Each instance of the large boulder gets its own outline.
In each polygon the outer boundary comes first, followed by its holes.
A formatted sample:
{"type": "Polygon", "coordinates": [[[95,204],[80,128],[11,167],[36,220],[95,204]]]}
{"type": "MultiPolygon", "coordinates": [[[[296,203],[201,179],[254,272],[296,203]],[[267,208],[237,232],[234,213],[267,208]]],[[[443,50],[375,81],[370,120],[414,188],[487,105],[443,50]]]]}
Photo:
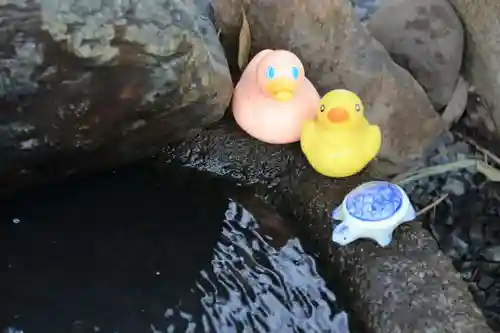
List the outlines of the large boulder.
{"type": "Polygon", "coordinates": [[[500,15],[500,2],[494,1],[454,0],[449,0],[459,15],[464,25],[466,32],[464,67],[468,81],[472,83],[476,88],[476,92],[484,98],[490,112],[491,112],[497,128],[500,129],[500,94],[497,93],[500,89],[500,22],[498,18],[500,15]]]}
{"type": "MultiPolygon", "coordinates": [[[[384,173],[407,167],[415,158],[419,158],[432,141],[443,131],[443,125],[423,89],[407,71],[394,63],[382,45],[369,34],[357,18],[353,8],[347,0],[327,0],[313,1],[291,0],[284,6],[281,0],[244,0],[251,33],[253,53],[265,48],[281,48],[290,50],[297,54],[304,63],[306,74],[321,94],[336,88],[347,88],[360,95],[366,106],[366,113],[369,120],[381,126],[383,134],[383,140],[380,161],[385,162],[384,173]],[[388,166],[395,166],[391,171],[388,166]]],[[[217,25],[229,54],[234,51],[242,19],[240,2],[236,0],[214,0],[217,25]]]]}
{"type": "Polygon", "coordinates": [[[269,145],[251,138],[239,129],[234,122],[222,121],[209,129],[202,131],[199,135],[178,145],[173,144],[165,147],[165,153],[158,155],[158,168],[164,168],[171,161],[198,169],[234,178],[244,185],[252,184],[257,193],[268,200],[275,208],[295,218],[299,226],[298,234],[302,242],[309,244],[309,249],[327,269],[324,273],[327,279],[333,282],[333,290],[345,306],[360,319],[365,329],[356,331],[380,333],[396,332],[401,333],[492,333],[469,292],[467,285],[456,272],[450,259],[439,248],[434,238],[417,220],[396,230],[392,243],[387,248],[381,248],[370,241],[360,240],[341,248],[331,241],[332,225],[330,214],[348,192],[361,183],[370,179],[366,172],[346,179],[330,179],[315,172],[307,163],[297,144],[287,145],[269,145]]]}
{"type": "Polygon", "coordinates": [[[381,42],[392,57],[399,65],[407,69],[423,87],[436,109],[440,109],[450,101],[457,84],[462,62],[464,34],[463,27],[454,10],[447,0],[386,0],[381,7],[370,18],[367,25],[370,32],[377,40],[381,42]]]}
{"type": "Polygon", "coordinates": [[[232,92],[232,83],[226,60],[214,26],[210,18],[211,9],[208,2],[157,0],[129,1],[49,0],[37,1],[7,1],[0,2],[0,149],[0,186],[3,190],[65,173],[110,166],[139,157],[158,144],[181,139],[220,119],[227,108],[232,92]]]}

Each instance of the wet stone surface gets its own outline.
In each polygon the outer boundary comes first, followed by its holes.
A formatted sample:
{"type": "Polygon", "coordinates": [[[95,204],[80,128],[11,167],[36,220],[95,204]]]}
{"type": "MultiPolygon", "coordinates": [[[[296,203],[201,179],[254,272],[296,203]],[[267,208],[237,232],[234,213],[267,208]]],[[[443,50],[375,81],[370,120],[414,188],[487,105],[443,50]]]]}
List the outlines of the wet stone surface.
{"type": "MultiPolygon", "coordinates": [[[[445,254],[451,258],[455,267],[459,271],[462,278],[467,282],[476,302],[483,312],[490,326],[496,331],[500,330],[500,185],[489,181],[474,169],[462,169],[418,180],[403,186],[417,210],[423,208],[447,194],[446,198],[433,209],[426,213],[424,220],[445,254]]],[[[455,135],[449,133],[442,137],[441,142],[425,162],[426,166],[431,166],[454,162],[466,158],[483,157],[475,148],[455,135]]]]}
{"type": "Polygon", "coordinates": [[[212,14],[208,1],[187,2],[183,1],[151,0],[138,1],[50,0],[39,1],[7,0],[0,2],[0,125],[0,192],[5,193],[72,173],[100,170],[136,160],[155,150],[157,145],[182,139],[221,119],[229,104],[233,87],[226,59],[211,18],[212,14]]]}

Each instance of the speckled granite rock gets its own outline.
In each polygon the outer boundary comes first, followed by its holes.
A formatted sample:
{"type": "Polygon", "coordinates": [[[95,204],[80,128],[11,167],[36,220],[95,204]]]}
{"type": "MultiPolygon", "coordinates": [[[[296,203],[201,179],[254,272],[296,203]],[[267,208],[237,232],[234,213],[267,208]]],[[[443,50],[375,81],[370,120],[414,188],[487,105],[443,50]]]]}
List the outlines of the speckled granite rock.
{"type": "Polygon", "coordinates": [[[385,249],[379,248],[369,241],[360,241],[343,248],[336,247],[330,240],[332,229],[329,213],[354,186],[367,179],[366,174],[343,180],[331,180],[316,173],[307,164],[297,145],[280,146],[260,143],[241,132],[233,122],[222,122],[211,129],[204,131],[198,136],[179,145],[167,146],[159,157],[159,167],[166,162],[174,162],[238,179],[245,184],[254,184],[268,201],[283,212],[291,212],[300,224],[300,234],[310,241],[319,258],[330,271],[325,273],[331,275],[338,287],[334,292],[342,299],[351,301],[348,305],[361,319],[369,332],[428,333],[432,332],[467,333],[492,333],[474,302],[465,283],[455,271],[450,261],[438,248],[434,239],[417,221],[396,231],[392,245],[385,249]]]}
{"type": "Polygon", "coordinates": [[[447,105],[451,98],[457,84],[462,61],[464,33],[463,27],[454,10],[447,0],[421,0],[417,1],[407,0],[386,0],[380,8],[370,18],[367,26],[372,36],[382,43],[393,59],[401,66],[407,69],[422,86],[433,103],[435,108],[439,109],[447,105]]]}
{"type": "Polygon", "coordinates": [[[6,0],[0,2],[0,134],[0,187],[4,190],[14,183],[18,186],[53,175],[74,172],[86,167],[95,168],[126,161],[143,154],[146,149],[156,143],[180,139],[220,119],[228,106],[232,90],[230,73],[212,21],[208,2],[200,2],[156,0],[133,1],[43,0],[36,1],[6,0]]]}
{"type": "Polygon", "coordinates": [[[498,92],[500,88],[500,23],[498,19],[500,15],[500,2],[496,1],[484,1],[478,2],[474,0],[448,0],[454,7],[462,21],[466,32],[464,66],[464,71],[466,74],[466,79],[477,88],[477,93],[482,96],[490,107],[490,111],[496,124],[498,134],[500,134],[500,96],[498,92]]]}
{"type": "MultiPolygon", "coordinates": [[[[282,48],[291,50],[301,58],[306,69],[307,76],[316,87],[321,94],[336,88],[350,89],[360,95],[366,107],[366,116],[370,121],[380,125],[384,138],[379,156],[386,164],[405,169],[421,156],[426,147],[443,131],[443,125],[423,89],[408,72],[393,62],[384,48],[369,34],[356,17],[354,10],[347,0],[288,1],[286,6],[279,0],[244,1],[252,37],[252,46],[254,52],[267,48],[282,48]]],[[[230,48],[237,39],[241,21],[241,5],[239,0],[214,0],[216,21],[226,48],[230,48]]],[[[390,171],[386,166],[380,171],[390,171]]]]}

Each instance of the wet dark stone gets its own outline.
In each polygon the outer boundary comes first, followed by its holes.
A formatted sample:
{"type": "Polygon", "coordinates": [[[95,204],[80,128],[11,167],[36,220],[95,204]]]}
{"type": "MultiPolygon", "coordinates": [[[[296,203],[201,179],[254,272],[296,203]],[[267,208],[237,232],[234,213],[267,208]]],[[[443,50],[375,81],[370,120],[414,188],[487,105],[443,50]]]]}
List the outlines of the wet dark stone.
{"type": "Polygon", "coordinates": [[[483,290],[486,290],[490,288],[496,281],[496,279],[486,274],[482,274],[477,283],[478,287],[483,290]]]}
{"type": "Polygon", "coordinates": [[[438,165],[443,164],[450,163],[450,159],[448,155],[444,153],[445,154],[439,154],[434,156],[430,158],[429,163],[430,161],[430,165],[438,165]]]}
{"type": "Polygon", "coordinates": [[[499,275],[500,273],[500,263],[496,262],[494,262],[480,261],[478,264],[480,271],[485,272],[489,274],[495,275],[499,275]]]}
{"type": "MultiPolygon", "coordinates": [[[[473,293],[475,302],[478,304],[484,305],[484,303],[488,294],[484,291],[479,290],[475,290],[472,288],[471,288],[473,293]]],[[[485,315],[487,313],[486,311],[485,315]]]]}
{"type": "Polygon", "coordinates": [[[483,246],[484,242],[484,230],[483,232],[484,227],[483,222],[482,224],[480,220],[478,221],[470,221],[472,222],[469,230],[469,238],[472,245],[476,248],[483,246]]]}
{"type": "Polygon", "coordinates": [[[169,170],[159,173],[148,167],[135,167],[92,178],[42,189],[0,203],[0,291],[2,307],[0,314],[0,332],[102,333],[183,332],[319,332],[348,333],[346,313],[341,312],[330,287],[335,286],[334,281],[326,282],[317,272],[315,263],[293,231],[293,226],[247,191],[236,187],[234,183],[190,171],[169,170]]]}
{"type": "Polygon", "coordinates": [[[430,223],[429,228],[433,236],[440,242],[441,242],[443,237],[445,237],[448,233],[443,230],[444,229],[446,229],[446,227],[442,225],[431,224],[430,223]]]}
{"type": "Polygon", "coordinates": [[[469,249],[469,245],[462,239],[457,235],[457,232],[453,232],[448,236],[446,240],[441,243],[442,248],[447,255],[453,259],[460,259],[464,257],[468,253],[469,249]]]}
{"type": "Polygon", "coordinates": [[[481,254],[487,261],[500,262],[500,245],[495,245],[497,246],[491,246],[486,248],[481,251],[481,254]]]}
{"type": "Polygon", "coordinates": [[[499,322],[500,322],[500,307],[492,307],[492,308],[484,310],[485,315],[490,326],[495,327],[497,327],[499,322]]]}
{"type": "Polygon", "coordinates": [[[484,307],[488,307],[497,306],[500,302],[500,298],[494,293],[489,293],[489,294],[486,299],[484,303],[484,307]]]}
{"type": "Polygon", "coordinates": [[[117,165],[145,155],[164,143],[181,139],[221,119],[229,103],[232,91],[232,83],[226,60],[212,20],[209,1],[184,2],[163,0],[127,1],[51,0],[37,1],[9,0],[0,3],[0,150],[0,189],[5,192],[27,184],[85,170],[117,165]]]}
{"type": "Polygon", "coordinates": [[[453,262],[457,264],[456,265],[455,267],[461,272],[467,270],[472,270],[477,267],[477,263],[471,260],[469,261],[455,261],[453,262]]]}
{"type": "Polygon", "coordinates": [[[450,176],[447,181],[443,188],[443,191],[452,194],[456,196],[460,196],[464,194],[466,190],[466,186],[465,186],[464,182],[456,177],[450,176]]]}
{"type": "Polygon", "coordinates": [[[484,225],[484,232],[486,236],[487,243],[491,244],[496,245],[500,244],[500,224],[499,226],[500,219],[497,217],[491,217],[486,220],[486,221],[484,225]]]}

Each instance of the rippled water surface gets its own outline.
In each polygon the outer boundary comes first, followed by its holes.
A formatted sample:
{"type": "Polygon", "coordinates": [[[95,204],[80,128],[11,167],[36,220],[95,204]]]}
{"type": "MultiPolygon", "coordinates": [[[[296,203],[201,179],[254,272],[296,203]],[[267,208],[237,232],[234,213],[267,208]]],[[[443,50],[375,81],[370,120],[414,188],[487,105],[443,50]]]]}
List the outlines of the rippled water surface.
{"type": "Polygon", "coordinates": [[[197,174],[172,177],[134,170],[128,170],[88,181],[41,190],[7,202],[2,202],[0,216],[0,329],[10,333],[109,332],[125,333],[156,332],[348,332],[346,314],[338,309],[334,296],[316,270],[314,261],[303,249],[298,239],[288,235],[286,227],[274,218],[255,218],[221,189],[226,186],[197,174]],[[274,240],[266,233],[266,229],[274,229],[274,240]]]}

